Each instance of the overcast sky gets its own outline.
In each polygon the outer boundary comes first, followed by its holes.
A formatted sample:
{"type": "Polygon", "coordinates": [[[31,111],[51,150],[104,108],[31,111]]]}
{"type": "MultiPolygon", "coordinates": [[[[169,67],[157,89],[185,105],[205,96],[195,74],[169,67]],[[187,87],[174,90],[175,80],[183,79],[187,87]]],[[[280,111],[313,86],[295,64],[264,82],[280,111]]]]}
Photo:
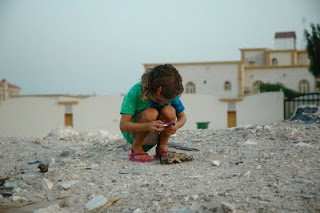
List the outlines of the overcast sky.
{"type": "Polygon", "coordinates": [[[0,0],[0,80],[4,78],[22,88],[22,94],[82,94],[117,95],[127,92],[130,87],[139,80],[144,70],[143,63],[199,62],[240,60],[240,53],[239,48],[274,48],[274,33],[281,31],[297,31],[297,49],[304,49],[303,28],[309,28],[311,22],[320,24],[320,0],[134,0],[27,0],[0,0]]]}

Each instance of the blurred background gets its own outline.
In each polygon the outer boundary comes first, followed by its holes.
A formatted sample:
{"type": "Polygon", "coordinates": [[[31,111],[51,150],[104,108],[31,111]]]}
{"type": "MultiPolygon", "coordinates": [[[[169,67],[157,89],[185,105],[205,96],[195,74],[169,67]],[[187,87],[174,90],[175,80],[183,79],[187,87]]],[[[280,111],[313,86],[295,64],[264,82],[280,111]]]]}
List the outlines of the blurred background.
{"type": "Polygon", "coordinates": [[[145,69],[164,63],[171,63],[179,70],[184,82],[185,92],[181,98],[185,106],[188,121],[184,129],[214,129],[263,124],[292,118],[298,106],[308,103],[316,106],[308,111],[320,114],[320,96],[319,91],[320,83],[316,76],[308,71],[310,63],[306,47],[308,42],[304,35],[305,29],[311,33],[311,23],[320,24],[320,0],[174,0],[141,0],[137,1],[121,0],[57,0],[53,1],[33,0],[0,0],[0,135],[9,136],[43,136],[56,128],[72,127],[80,131],[88,131],[105,130],[119,133],[120,109],[123,97],[134,84],[138,82],[145,69]]]}
{"type": "Polygon", "coordinates": [[[143,63],[163,63],[186,62],[221,61],[240,60],[240,48],[274,48],[274,32],[285,31],[295,31],[297,38],[297,49],[305,49],[305,41],[303,37],[303,30],[310,27],[310,23],[320,23],[320,1],[316,0],[222,0],[192,0],[188,1],[178,0],[173,1],[169,0],[154,1],[144,0],[135,1],[123,0],[67,0],[44,1],[40,0],[0,0],[0,79],[6,79],[22,88],[21,94],[104,94],[117,95],[127,92],[130,87],[139,80],[144,70],[143,63]]]}

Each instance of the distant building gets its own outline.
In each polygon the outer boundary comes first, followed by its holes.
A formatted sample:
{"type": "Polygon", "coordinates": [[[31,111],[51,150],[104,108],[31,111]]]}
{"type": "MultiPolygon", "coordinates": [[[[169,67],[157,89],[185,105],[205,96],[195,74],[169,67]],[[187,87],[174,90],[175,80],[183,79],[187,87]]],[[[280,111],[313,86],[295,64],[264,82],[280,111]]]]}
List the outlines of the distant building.
{"type": "Polygon", "coordinates": [[[5,100],[12,97],[19,95],[21,88],[20,87],[10,83],[5,79],[2,79],[0,82],[0,103],[5,100]]]}
{"type": "MultiPolygon", "coordinates": [[[[306,51],[296,49],[296,36],[295,32],[277,32],[275,35],[275,49],[261,48],[246,48],[240,49],[241,53],[241,57],[240,61],[206,62],[172,63],[179,71],[182,76],[185,90],[184,94],[189,94],[210,95],[219,97],[220,101],[228,103],[228,127],[237,126],[237,105],[239,107],[245,96],[259,93],[259,85],[262,83],[280,83],[289,88],[303,93],[316,92],[316,78],[308,72],[309,62],[306,51]]],[[[145,69],[151,68],[160,64],[144,64],[145,69]]],[[[253,110],[256,107],[252,106],[253,110]]]]}
{"type": "MultiPolygon", "coordinates": [[[[295,32],[277,32],[275,35],[275,49],[261,48],[246,48],[240,49],[241,53],[241,61],[207,62],[172,63],[179,71],[184,81],[185,93],[190,94],[206,94],[218,96],[222,98],[239,98],[248,95],[254,94],[259,92],[259,85],[262,83],[280,83],[289,88],[303,93],[316,92],[316,79],[308,72],[309,62],[306,51],[296,49],[296,36],[295,32]]],[[[144,64],[145,69],[151,68],[159,64],[144,64]]]]}

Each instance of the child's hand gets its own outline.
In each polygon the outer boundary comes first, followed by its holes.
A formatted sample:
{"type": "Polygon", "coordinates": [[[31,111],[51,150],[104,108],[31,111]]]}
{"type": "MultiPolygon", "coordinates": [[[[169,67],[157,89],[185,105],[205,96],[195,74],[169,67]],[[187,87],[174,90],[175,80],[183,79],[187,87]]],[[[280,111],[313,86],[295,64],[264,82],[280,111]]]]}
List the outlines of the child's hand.
{"type": "Polygon", "coordinates": [[[163,132],[165,132],[167,134],[171,135],[175,133],[177,133],[175,132],[179,129],[178,128],[177,126],[170,126],[172,127],[168,127],[163,130],[163,132]]]}
{"type": "Polygon", "coordinates": [[[158,132],[163,130],[164,129],[163,124],[164,124],[161,120],[157,120],[155,121],[149,122],[148,130],[154,132],[158,132]]]}

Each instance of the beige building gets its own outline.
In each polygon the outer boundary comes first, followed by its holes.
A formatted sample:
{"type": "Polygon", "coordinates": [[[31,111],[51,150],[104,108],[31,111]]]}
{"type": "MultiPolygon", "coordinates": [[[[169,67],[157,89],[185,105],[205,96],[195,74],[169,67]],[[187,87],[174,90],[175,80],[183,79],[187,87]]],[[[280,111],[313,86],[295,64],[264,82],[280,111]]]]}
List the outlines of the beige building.
{"type": "Polygon", "coordinates": [[[2,79],[0,82],[0,104],[3,101],[8,100],[6,99],[14,97],[20,94],[21,89],[20,87],[10,83],[5,79],[2,79]]]}
{"type": "MultiPolygon", "coordinates": [[[[251,95],[259,93],[259,85],[262,83],[280,83],[289,88],[303,93],[316,92],[316,78],[311,75],[308,71],[309,62],[306,51],[296,49],[296,37],[295,32],[279,32],[275,34],[275,49],[261,48],[252,48],[240,49],[241,53],[241,60],[237,61],[216,62],[172,63],[179,71],[183,78],[185,90],[185,94],[198,94],[211,95],[219,98],[219,100],[228,104],[227,125],[229,127],[237,126],[239,118],[237,114],[239,106],[243,100],[245,96],[251,95]]],[[[145,69],[151,68],[159,64],[144,64],[145,69]]],[[[256,108],[253,104],[251,108],[253,112],[256,108]]]]}
{"type": "MultiPolygon", "coordinates": [[[[275,49],[261,48],[252,48],[240,49],[241,53],[241,60],[237,61],[216,62],[172,63],[180,72],[184,80],[185,93],[190,94],[206,94],[218,96],[222,98],[240,98],[246,95],[258,93],[259,84],[263,83],[281,83],[287,87],[294,90],[305,93],[311,92],[315,92],[316,79],[308,72],[309,62],[306,51],[296,49],[296,37],[295,32],[280,32],[275,34],[275,49]]],[[[159,64],[144,64],[145,69],[151,68],[159,64]]]]}

